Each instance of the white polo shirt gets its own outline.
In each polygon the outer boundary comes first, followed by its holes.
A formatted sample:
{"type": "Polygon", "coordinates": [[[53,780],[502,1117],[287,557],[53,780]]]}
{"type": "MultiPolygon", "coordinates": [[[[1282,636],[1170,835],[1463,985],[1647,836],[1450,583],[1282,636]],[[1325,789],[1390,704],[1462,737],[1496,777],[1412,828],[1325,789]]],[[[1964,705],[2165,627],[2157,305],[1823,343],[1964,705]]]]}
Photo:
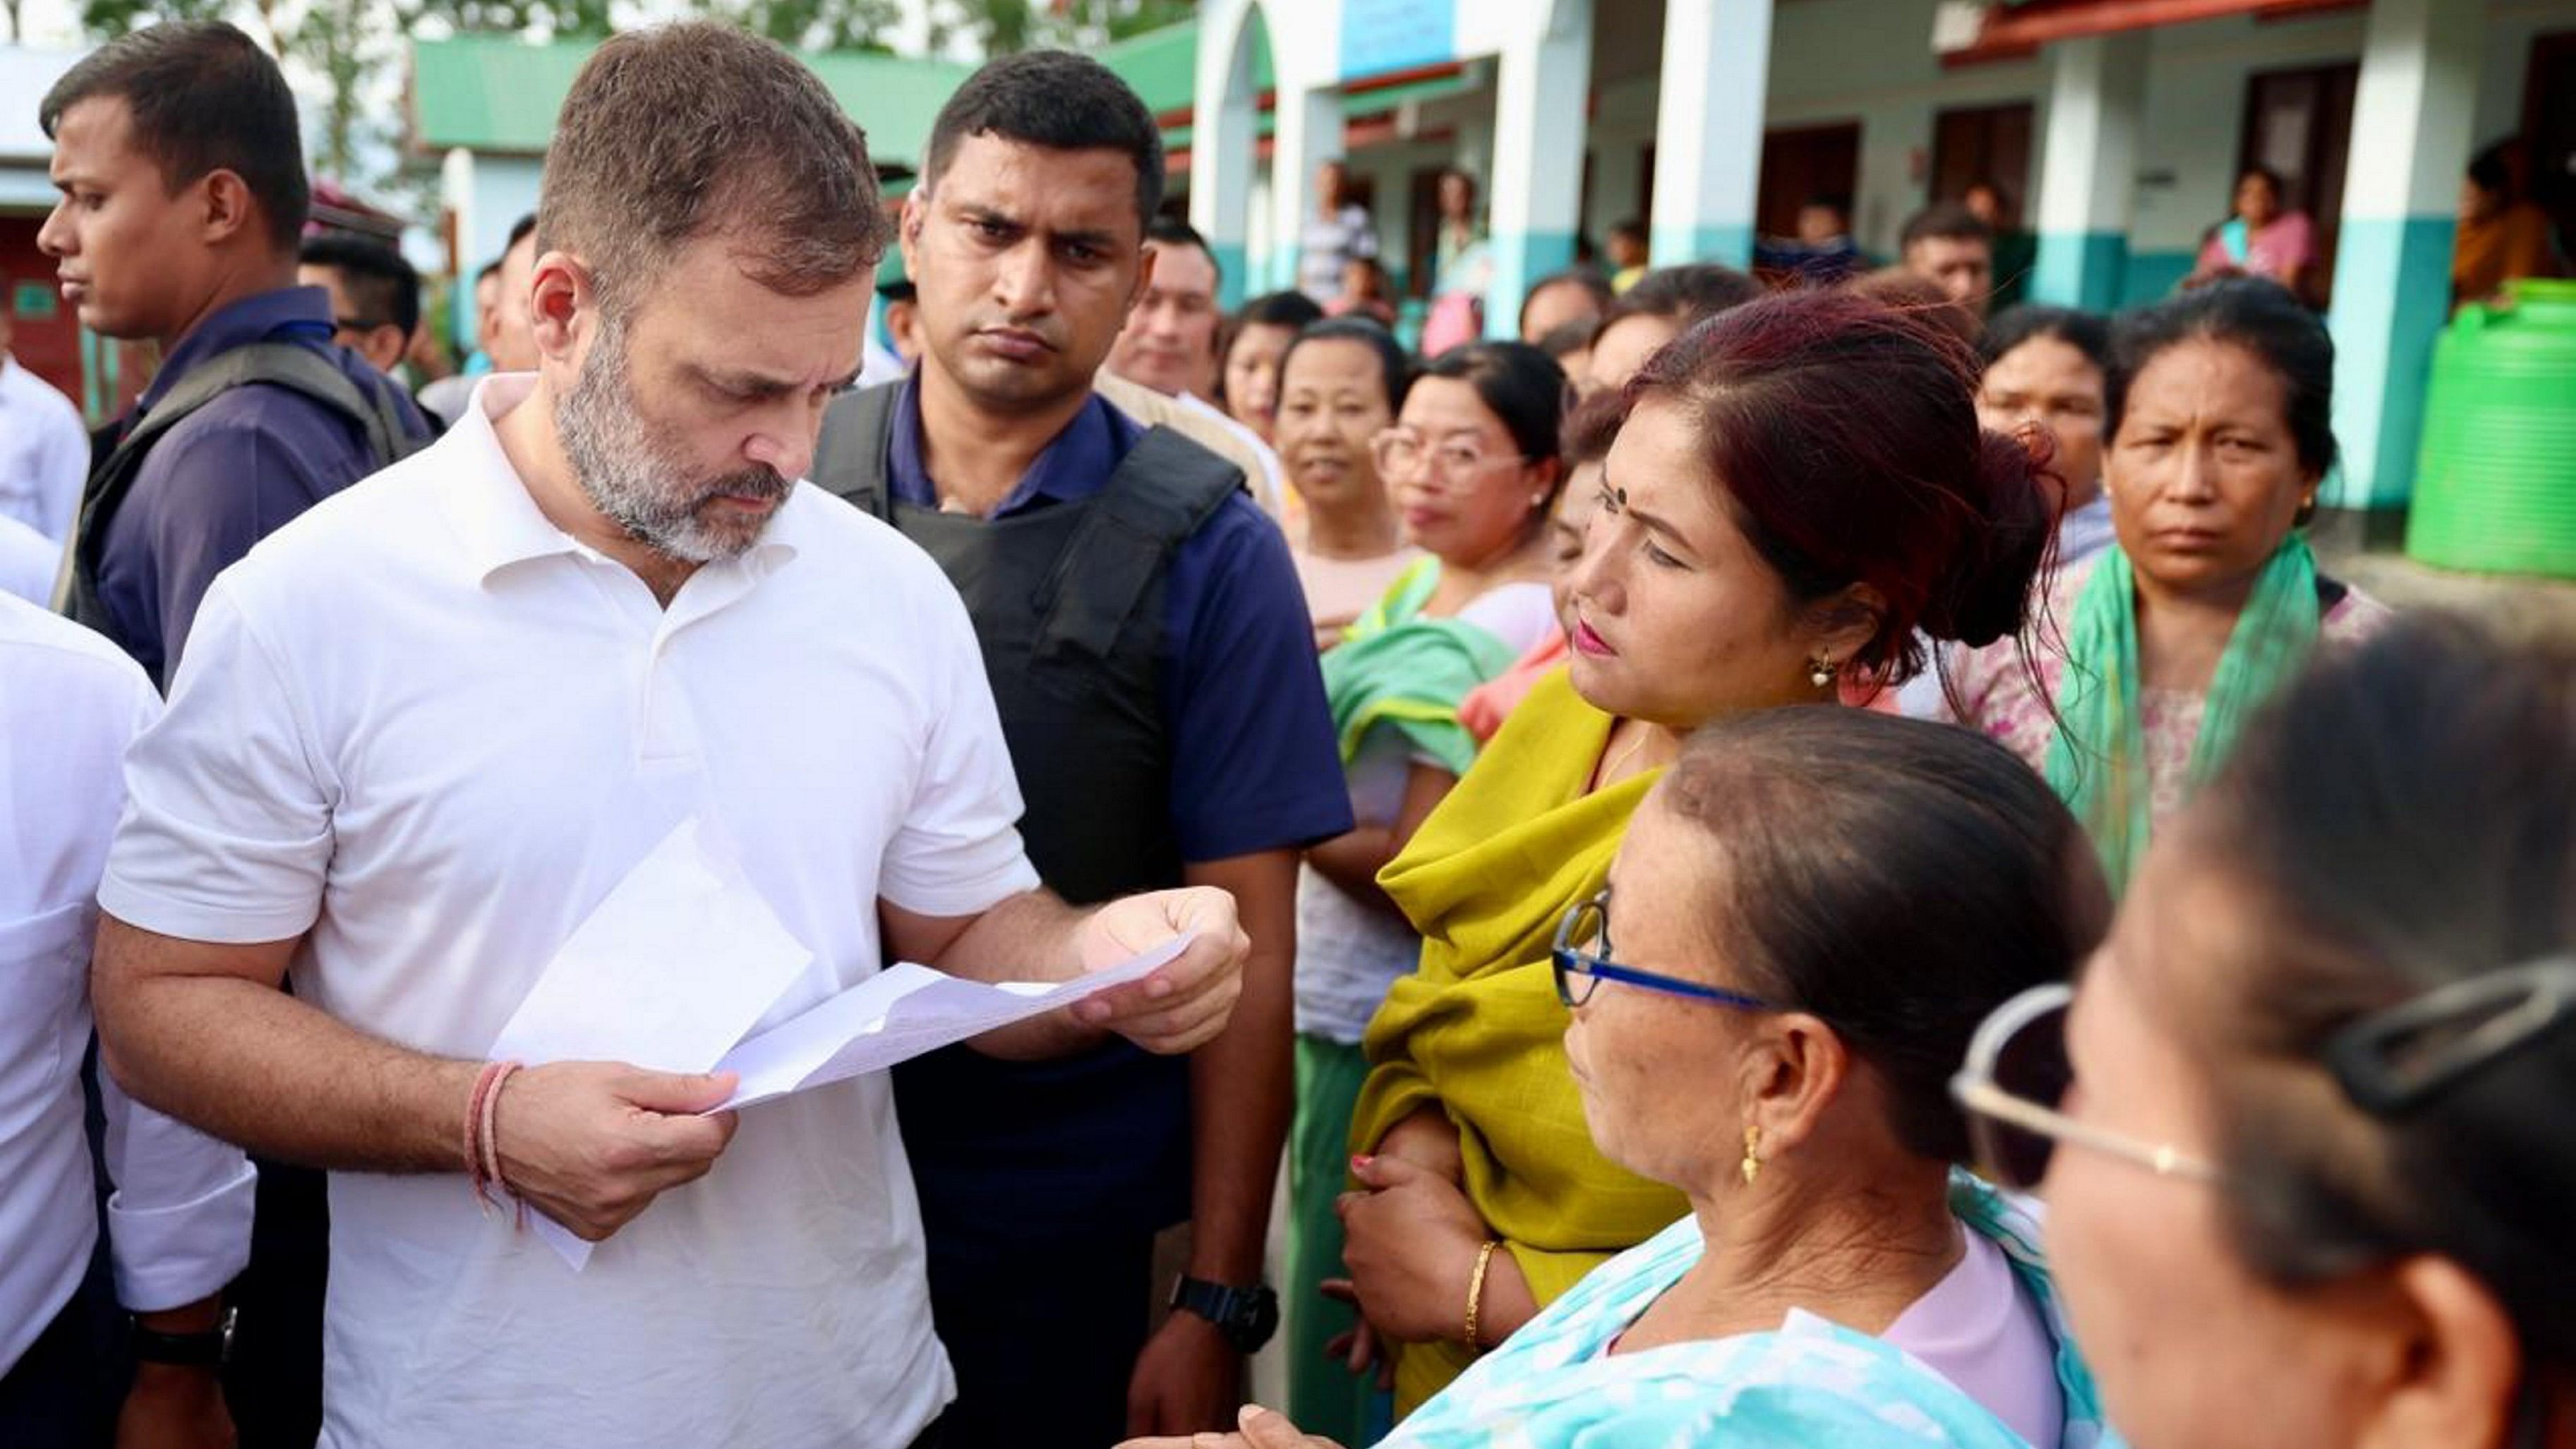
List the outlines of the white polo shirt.
{"type": "MultiPolygon", "coordinates": [[[[106,910],[153,931],[211,942],[302,940],[291,971],[300,996],[355,1027],[425,1052],[479,1059],[570,931],[669,830],[695,812],[729,836],[751,881],[817,962],[767,1019],[776,1021],[880,969],[877,901],[940,917],[973,914],[1037,883],[1014,828],[1022,809],[970,619],[938,567],[888,527],[801,484],[752,551],[699,569],[664,610],[635,575],[549,524],[504,456],[490,422],[529,396],[530,378],[484,381],[463,421],[429,449],[319,505],[260,544],[207,593],[165,717],[132,754],[130,810],[100,894],[106,910]]],[[[704,1179],[665,1194],[574,1273],[532,1236],[477,1211],[462,1177],[333,1173],[323,1444],[455,1446],[502,1435],[513,1445],[906,1446],[954,1392],[928,1313],[919,1216],[884,1076],[873,1076],[747,1109],[730,1148],[704,1179]]]]}
{"type": "Polygon", "coordinates": [[[90,462],[90,440],[79,410],[69,399],[4,352],[0,352],[0,515],[17,519],[58,544],[69,538],[90,462]]]}
{"type": "MultiPolygon", "coordinates": [[[[28,602],[0,596],[0,1373],[5,1373],[69,1301],[88,1267],[97,1233],[91,1154],[85,1132],[81,1067],[92,1028],[88,976],[97,918],[94,894],[125,797],[120,765],[127,747],[159,710],[159,699],[140,668],[110,641],[28,602]]],[[[255,1177],[243,1154],[129,1100],[102,1075],[108,1168],[118,1188],[107,1207],[119,1300],[141,1312],[178,1307],[213,1294],[241,1270],[249,1257],[255,1177]]]]}

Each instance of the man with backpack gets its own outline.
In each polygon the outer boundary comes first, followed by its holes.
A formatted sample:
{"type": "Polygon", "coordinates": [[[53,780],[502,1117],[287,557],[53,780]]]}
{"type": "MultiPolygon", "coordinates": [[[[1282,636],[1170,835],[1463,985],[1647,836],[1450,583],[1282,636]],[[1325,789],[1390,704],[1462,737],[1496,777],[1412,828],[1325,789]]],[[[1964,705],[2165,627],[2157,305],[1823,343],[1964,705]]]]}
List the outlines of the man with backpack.
{"type": "Polygon", "coordinates": [[[310,203],[294,100],[275,62],[231,24],[200,22],[150,26],[105,45],[68,71],[43,100],[38,118],[56,147],[50,172],[61,198],[37,238],[83,326],[106,337],[159,342],[162,366],[135,409],[99,439],[77,526],[66,612],[120,644],[166,691],[205,587],[262,537],[318,501],[408,452],[428,431],[410,402],[355,354],[330,345],[335,324],[326,290],[296,286],[300,238],[310,203]]]}

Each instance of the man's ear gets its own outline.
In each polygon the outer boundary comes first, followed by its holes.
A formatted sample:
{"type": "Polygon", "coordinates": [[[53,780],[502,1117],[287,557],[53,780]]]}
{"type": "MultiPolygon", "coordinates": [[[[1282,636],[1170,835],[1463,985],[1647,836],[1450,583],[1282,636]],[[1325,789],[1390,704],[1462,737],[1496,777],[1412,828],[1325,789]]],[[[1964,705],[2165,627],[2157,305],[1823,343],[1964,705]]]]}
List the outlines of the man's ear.
{"type": "Polygon", "coordinates": [[[1138,274],[1127,303],[1127,309],[1132,312],[1133,308],[1141,302],[1150,288],[1159,255],[1159,248],[1149,241],[1140,248],[1138,274]]]}
{"type": "Polygon", "coordinates": [[[533,334],[541,354],[548,358],[569,362],[577,351],[580,318],[599,307],[595,283],[584,262],[567,251],[547,251],[537,258],[532,270],[528,303],[533,334]]]}
{"type": "Polygon", "coordinates": [[[386,323],[370,330],[363,339],[359,351],[380,371],[388,372],[403,361],[409,350],[411,340],[396,324],[386,323]]]}
{"type": "Polygon", "coordinates": [[[897,221],[897,245],[903,259],[907,276],[919,280],[918,253],[927,213],[926,198],[923,190],[916,188],[903,199],[897,221]]]}
{"type": "Polygon", "coordinates": [[[262,225],[258,202],[241,176],[230,169],[217,167],[193,185],[201,204],[200,237],[209,244],[222,244],[245,231],[262,225]]]}

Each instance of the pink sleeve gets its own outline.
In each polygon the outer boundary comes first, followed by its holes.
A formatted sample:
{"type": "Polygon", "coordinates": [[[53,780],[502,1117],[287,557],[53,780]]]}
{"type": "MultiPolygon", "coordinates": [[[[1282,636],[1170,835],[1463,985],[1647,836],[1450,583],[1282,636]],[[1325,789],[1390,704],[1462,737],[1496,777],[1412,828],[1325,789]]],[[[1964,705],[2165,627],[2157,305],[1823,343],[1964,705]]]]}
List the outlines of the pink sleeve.
{"type": "Polygon", "coordinates": [[[2314,223],[2305,212],[2291,212],[2280,219],[2278,226],[2281,232],[2280,246],[2285,260],[2297,268],[2305,268],[2317,262],[2314,223]]]}

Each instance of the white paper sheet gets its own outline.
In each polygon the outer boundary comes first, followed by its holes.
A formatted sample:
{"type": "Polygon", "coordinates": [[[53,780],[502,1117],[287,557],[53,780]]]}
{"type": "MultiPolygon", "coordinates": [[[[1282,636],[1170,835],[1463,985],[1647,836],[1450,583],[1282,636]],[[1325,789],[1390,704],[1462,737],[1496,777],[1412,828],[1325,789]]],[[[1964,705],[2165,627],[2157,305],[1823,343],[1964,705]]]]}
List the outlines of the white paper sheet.
{"type": "Polygon", "coordinates": [[[1055,984],[1037,982],[977,983],[911,963],[899,964],[742,1043],[715,1067],[741,1074],[736,1092],[723,1109],[746,1106],[895,1065],[932,1050],[1047,1012],[1061,1009],[1099,992],[1136,981],[1181,955],[1190,940],[1185,935],[1114,967],[1055,984]]]}
{"type": "MultiPolygon", "coordinates": [[[[694,817],[677,827],[616,885],[559,950],[493,1044],[491,1058],[536,1064],[603,1059],[674,1073],[705,1073],[759,1021],[812,962],[811,953],[788,932],[709,829],[694,817]]],[[[592,1247],[549,1218],[533,1217],[537,1231],[578,1271],[592,1247]]]]}
{"type": "Polygon", "coordinates": [[[536,1064],[580,1060],[620,1061],[662,1072],[706,1072],[761,1019],[813,959],[694,817],[679,825],[618,883],[561,947],[493,1044],[491,1058],[536,1064]]]}

